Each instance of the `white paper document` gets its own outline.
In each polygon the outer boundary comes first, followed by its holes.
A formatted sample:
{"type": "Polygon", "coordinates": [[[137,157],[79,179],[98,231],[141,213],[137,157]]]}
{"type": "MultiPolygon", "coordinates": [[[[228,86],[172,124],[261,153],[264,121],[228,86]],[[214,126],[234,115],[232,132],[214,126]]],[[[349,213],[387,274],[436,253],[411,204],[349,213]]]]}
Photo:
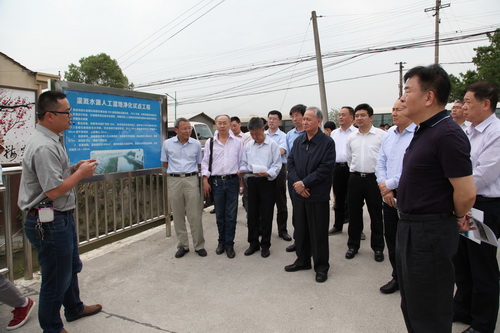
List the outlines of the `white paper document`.
{"type": "Polygon", "coordinates": [[[461,235],[470,239],[470,240],[480,244],[483,242],[490,244],[496,247],[500,245],[494,233],[487,225],[483,223],[484,219],[484,212],[477,209],[473,208],[471,209],[472,215],[469,221],[473,222],[471,227],[476,229],[471,231],[460,232],[461,235]]]}

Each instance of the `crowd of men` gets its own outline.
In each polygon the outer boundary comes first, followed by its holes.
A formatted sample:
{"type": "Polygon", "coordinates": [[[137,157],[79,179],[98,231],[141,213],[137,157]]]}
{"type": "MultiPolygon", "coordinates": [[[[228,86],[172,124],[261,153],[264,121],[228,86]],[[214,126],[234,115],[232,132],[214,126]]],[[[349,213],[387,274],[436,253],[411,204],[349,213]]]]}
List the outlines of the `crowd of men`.
{"type": "MultiPolygon", "coordinates": [[[[277,209],[277,229],[279,237],[286,241],[292,240],[288,232],[287,185],[292,208],[293,244],[287,247],[288,252],[296,251],[296,260],[283,268],[288,272],[314,269],[316,282],[322,283],[328,279],[329,261],[329,236],[341,233],[348,221],[347,260],[355,258],[363,238],[363,207],[365,202],[369,213],[371,233],[370,242],[375,262],[383,262],[386,244],[392,269],[392,279],[379,290],[385,294],[401,290],[401,308],[408,332],[451,332],[453,320],[471,325],[465,333],[494,332],[499,308],[499,272],[496,247],[459,236],[459,231],[466,233],[477,227],[469,213],[472,206],[484,213],[484,222],[498,238],[500,234],[500,121],[495,114],[499,90],[489,82],[478,82],[467,87],[463,100],[454,104],[451,117],[445,109],[451,87],[447,73],[438,65],[414,67],[405,74],[405,94],[393,104],[392,113],[394,126],[385,131],[372,125],[373,109],[366,103],[340,109],[338,118],[339,128],[328,122],[323,128],[323,113],[317,108],[298,104],[291,108],[290,115],[295,127],[286,134],[279,129],[283,115],[275,109],[267,113],[267,120],[256,116],[248,122],[249,132],[242,134],[240,118],[219,114],[215,119],[217,130],[213,138],[206,142],[203,153],[199,142],[190,137],[192,129],[188,119],[178,118],[174,124],[176,136],[163,142],[161,160],[168,177],[168,189],[178,243],[175,258],[181,258],[189,252],[188,221],[194,250],[200,257],[207,257],[202,221],[203,200],[211,196],[214,203],[218,235],[216,254],[235,258],[234,244],[239,194],[246,193],[248,248],[243,254],[249,256],[259,251],[263,259],[270,256],[274,205],[277,209]],[[334,222],[330,230],[330,192],[333,186],[334,197],[334,222]]],[[[73,214],[75,203],[74,187],[82,179],[92,176],[97,165],[95,160],[84,160],[71,167],[60,137],[71,125],[71,109],[64,93],[49,91],[39,97],[37,109],[38,126],[25,151],[18,205],[27,213],[24,225],[27,238],[37,248],[42,275],[38,312],[40,325],[45,332],[66,332],[60,316],[61,305],[67,322],[96,314],[103,308],[100,304],[84,305],[79,296],[78,275],[82,268],[78,252],[73,214]]],[[[18,293],[13,286],[2,281],[0,288],[9,294],[15,317],[8,329],[22,327],[35,303],[18,293]]]]}
{"type": "MultiPolygon", "coordinates": [[[[498,90],[488,82],[478,83],[469,87],[463,101],[455,102],[450,116],[445,109],[451,86],[447,73],[440,66],[415,67],[405,75],[405,94],[396,100],[392,109],[393,126],[386,130],[373,126],[373,108],[366,102],[355,107],[343,106],[338,115],[339,129],[331,122],[323,124],[323,113],[317,108],[299,104],[292,107],[289,114],[295,127],[286,134],[279,129],[283,114],[275,110],[269,112],[266,119],[255,117],[248,122],[249,133],[241,133],[239,118],[220,114],[215,120],[217,129],[214,139],[206,142],[204,158],[201,162],[193,155],[190,168],[179,174],[168,172],[172,177],[189,177],[197,166],[201,171],[205,196],[213,195],[219,236],[216,254],[226,253],[229,258],[235,258],[234,246],[238,193],[245,192],[248,197],[246,202],[249,248],[243,253],[248,256],[260,251],[262,257],[267,258],[270,254],[273,213],[277,206],[277,234],[285,240],[291,240],[287,230],[286,179],[293,210],[291,216],[294,243],[286,248],[288,252],[296,251],[296,261],[284,267],[287,272],[314,269],[317,283],[328,280],[329,258],[328,236],[342,233],[346,222],[348,234],[346,260],[355,258],[364,235],[363,208],[366,202],[370,220],[370,242],[375,262],[383,262],[385,245],[393,272],[390,281],[379,289],[382,293],[389,294],[401,290],[401,308],[409,332],[451,332],[452,321],[460,321],[471,325],[465,332],[494,332],[498,310],[498,269],[495,247],[485,243],[479,244],[459,235],[459,231],[468,231],[471,227],[470,210],[473,206],[485,212],[484,221],[499,238],[500,232],[500,161],[499,122],[494,113],[498,99],[498,90]],[[330,230],[330,192],[333,186],[334,198],[334,221],[330,230]],[[237,139],[246,135],[246,142],[237,139]],[[453,296],[455,282],[458,290],[453,296]]],[[[178,258],[189,250],[184,243],[179,242],[178,258]]],[[[178,128],[189,125],[189,121],[182,118],[176,122],[178,128]]],[[[183,214],[179,219],[185,224],[183,214]]]]}

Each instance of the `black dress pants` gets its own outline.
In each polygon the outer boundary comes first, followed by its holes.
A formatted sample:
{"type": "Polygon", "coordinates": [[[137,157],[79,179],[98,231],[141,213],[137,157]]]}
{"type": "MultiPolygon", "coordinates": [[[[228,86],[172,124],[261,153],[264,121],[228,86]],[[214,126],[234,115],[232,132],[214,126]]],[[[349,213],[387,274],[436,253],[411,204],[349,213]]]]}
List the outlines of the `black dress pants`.
{"type": "Polygon", "coordinates": [[[283,164],[281,169],[278,175],[275,180],[276,182],[276,198],[277,216],[276,218],[278,230],[278,234],[280,235],[283,233],[288,233],[287,228],[288,210],[287,206],[286,185],[287,171],[286,164],[283,164]]]}
{"type": "Polygon", "coordinates": [[[451,215],[451,217],[441,220],[421,222],[412,222],[401,219],[398,224],[396,246],[396,258],[399,284],[401,295],[401,307],[408,333],[452,333],[454,274],[453,257],[457,251],[459,234],[455,217],[451,215]]]}
{"type": "Polygon", "coordinates": [[[392,277],[397,281],[396,256],[396,242],[397,228],[399,219],[397,209],[388,205],[384,201],[383,206],[384,232],[386,244],[387,246],[389,259],[393,270],[392,273],[392,277]]]}
{"type": "Polygon", "coordinates": [[[273,214],[275,199],[275,191],[276,187],[275,180],[271,181],[264,177],[248,177],[248,211],[247,215],[248,223],[248,241],[251,247],[269,249],[271,245],[270,239],[271,238],[273,214]],[[259,242],[259,235],[261,235],[261,239],[259,242]]]}
{"type": "Polygon", "coordinates": [[[382,216],[382,199],[374,173],[363,178],[355,173],[351,173],[349,177],[348,186],[348,209],[349,213],[348,242],[348,248],[352,248],[356,250],[360,249],[360,239],[363,228],[363,202],[366,201],[367,206],[371,222],[371,248],[375,251],[384,251],[383,223],[382,216]]]}
{"type": "MultiPolygon", "coordinates": [[[[455,317],[465,321],[470,321],[473,328],[483,333],[493,333],[496,325],[499,308],[499,270],[497,258],[497,248],[486,243],[478,244],[464,237],[460,237],[459,248],[457,253],[454,258],[456,282],[457,288],[454,299],[453,309],[455,317]]],[[[500,232],[500,201],[491,201],[489,202],[476,202],[474,208],[484,211],[484,221],[495,233],[498,239],[500,232]]]]}
{"type": "Polygon", "coordinates": [[[328,201],[322,202],[307,202],[295,199],[293,203],[293,213],[295,221],[295,240],[297,259],[295,263],[301,266],[305,266],[309,265],[312,256],[314,263],[314,271],[327,273],[329,269],[329,244],[328,233],[330,209],[328,201]]]}
{"type": "Polygon", "coordinates": [[[335,216],[334,227],[338,230],[342,231],[344,222],[346,218],[347,198],[348,182],[350,173],[347,163],[341,165],[337,163],[334,170],[333,177],[333,190],[335,197],[335,216]]]}

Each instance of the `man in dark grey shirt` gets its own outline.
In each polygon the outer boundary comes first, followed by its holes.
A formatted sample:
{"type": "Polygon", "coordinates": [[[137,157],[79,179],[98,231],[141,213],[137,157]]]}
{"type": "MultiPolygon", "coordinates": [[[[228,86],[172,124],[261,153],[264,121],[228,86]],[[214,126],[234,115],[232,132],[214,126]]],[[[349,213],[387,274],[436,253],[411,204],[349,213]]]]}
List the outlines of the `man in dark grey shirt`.
{"type": "Polygon", "coordinates": [[[36,247],[42,274],[42,282],[39,299],[39,323],[44,332],[66,332],[60,317],[60,307],[64,304],[66,321],[72,321],[98,313],[102,309],[102,305],[84,305],[80,300],[77,274],[82,270],[82,264],[80,260],[73,211],[76,205],[74,188],[80,180],[92,176],[97,165],[94,160],[84,160],[70,167],[66,151],[61,141],[63,132],[71,127],[71,109],[65,93],[48,91],[40,95],[37,106],[37,114],[38,124],[26,148],[23,159],[23,166],[18,203],[19,207],[26,212],[24,227],[29,241],[36,247]]]}

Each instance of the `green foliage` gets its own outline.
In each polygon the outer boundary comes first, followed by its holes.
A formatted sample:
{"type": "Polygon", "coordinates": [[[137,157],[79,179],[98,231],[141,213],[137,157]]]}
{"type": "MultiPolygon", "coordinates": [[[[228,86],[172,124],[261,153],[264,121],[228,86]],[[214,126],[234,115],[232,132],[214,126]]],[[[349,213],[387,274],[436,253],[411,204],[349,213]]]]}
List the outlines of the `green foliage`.
{"type": "Polygon", "coordinates": [[[489,35],[490,42],[490,46],[483,46],[475,48],[476,55],[472,60],[478,70],[469,70],[465,73],[460,73],[458,77],[450,74],[450,78],[452,83],[452,90],[449,98],[449,102],[463,98],[465,88],[472,83],[480,81],[489,81],[500,87],[500,29],[497,29],[493,35],[489,35]]]}
{"type": "Polygon", "coordinates": [[[116,60],[112,59],[109,55],[103,53],[82,58],[79,60],[80,66],[71,63],[64,75],[66,80],[76,82],[94,85],[111,87],[132,90],[134,86],[133,83],[129,83],[128,78],[123,73],[116,60]]]}
{"type": "Polygon", "coordinates": [[[337,127],[339,127],[338,118],[338,114],[339,116],[340,109],[332,108],[331,108],[328,114],[328,118],[330,122],[331,121],[335,123],[337,127]]]}

